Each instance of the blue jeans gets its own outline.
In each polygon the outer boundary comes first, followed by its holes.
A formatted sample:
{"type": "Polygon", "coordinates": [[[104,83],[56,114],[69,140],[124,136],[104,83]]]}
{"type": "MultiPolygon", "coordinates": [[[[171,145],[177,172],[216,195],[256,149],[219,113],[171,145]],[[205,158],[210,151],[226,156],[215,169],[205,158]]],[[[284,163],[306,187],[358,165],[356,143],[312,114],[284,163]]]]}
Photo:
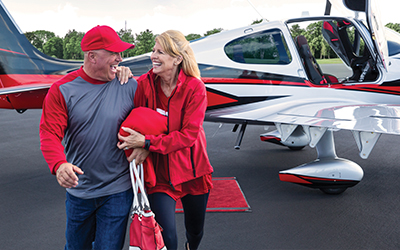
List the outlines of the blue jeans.
{"type": "Polygon", "coordinates": [[[131,208],[133,196],[132,189],[127,190],[127,191],[107,196],[90,199],[83,199],[70,195],[67,191],[66,198],[66,212],[67,216],[66,231],[66,241],[65,250],[79,250],[92,249],[99,250],[103,249],[114,250],[119,250],[123,248],[125,239],[126,230],[131,208]]]}

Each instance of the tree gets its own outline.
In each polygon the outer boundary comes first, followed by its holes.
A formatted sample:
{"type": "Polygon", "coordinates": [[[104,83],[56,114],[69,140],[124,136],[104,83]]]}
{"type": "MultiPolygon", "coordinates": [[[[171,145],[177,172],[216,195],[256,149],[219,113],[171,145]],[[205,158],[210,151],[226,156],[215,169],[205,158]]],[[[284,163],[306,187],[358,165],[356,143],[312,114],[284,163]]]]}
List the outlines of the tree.
{"type": "Polygon", "coordinates": [[[44,44],[43,49],[43,53],[47,54],[47,55],[55,57],[61,59],[63,58],[63,41],[60,37],[56,36],[51,38],[44,44]]]}
{"type": "Polygon", "coordinates": [[[146,29],[146,31],[141,32],[138,34],[136,34],[136,46],[134,50],[135,51],[134,55],[139,55],[144,54],[148,52],[151,52],[155,44],[155,39],[156,35],[152,34],[154,33],[148,29],[146,29]]]}
{"type": "Polygon", "coordinates": [[[263,22],[263,19],[258,19],[254,20],[251,24],[251,25],[258,24],[263,22]]]}
{"type": "Polygon", "coordinates": [[[324,22],[320,21],[311,24],[307,26],[306,31],[305,38],[307,39],[310,49],[313,54],[315,58],[317,58],[321,57],[321,53],[323,40],[321,28],[323,23],[324,22]]]}
{"type": "Polygon", "coordinates": [[[330,59],[330,53],[331,49],[328,43],[324,40],[322,40],[321,49],[320,59],[326,59],[326,58],[330,59]]]}
{"type": "MultiPolygon", "coordinates": [[[[135,40],[134,37],[133,33],[132,35],[132,30],[130,29],[126,30],[122,29],[121,30],[117,32],[122,41],[133,44],[135,40]]],[[[121,55],[123,58],[126,57],[130,57],[135,55],[135,50],[130,49],[121,53],[121,55]]]]}
{"type": "Polygon", "coordinates": [[[26,32],[25,35],[32,45],[36,47],[39,51],[43,52],[43,47],[46,42],[50,39],[54,37],[55,37],[55,33],[53,32],[42,30],[39,30],[31,32],[26,32]]]}
{"type": "Polygon", "coordinates": [[[215,28],[212,30],[210,30],[205,33],[204,36],[208,36],[213,34],[221,32],[223,29],[221,28],[215,28]]]}
{"type": "Polygon", "coordinates": [[[299,36],[302,35],[304,36],[305,32],[305,30],[301,28],[300,27],[298,24],[293,25],[290,29],[290,33],[291,31],[292,36],[294,39],[299,36]]]}
{"type": "Polygon", "coordinates": [[[80,46],[81,41],[85,33],[81,32],[77,32],[76,30],[69,30],[65,37],[64,36],[63,47],[63,58],[66,59],[71,59],[78,60],[83,59],[83,53],[80,46]]]}
{"type": "Polygon", "coordinates": [[[395,31],[400,33],[400,24],[398,23],[389,23],[384,26],[387,27],[391,29],[395,30],[395,31]]]}
{"type": "Polygon", "coordinates": [[[198,39],[202,37],[200,34],[194,34],[192,33],[188,35],[187,34],[186,38],[189,42],[190,41],[198,39]]]}

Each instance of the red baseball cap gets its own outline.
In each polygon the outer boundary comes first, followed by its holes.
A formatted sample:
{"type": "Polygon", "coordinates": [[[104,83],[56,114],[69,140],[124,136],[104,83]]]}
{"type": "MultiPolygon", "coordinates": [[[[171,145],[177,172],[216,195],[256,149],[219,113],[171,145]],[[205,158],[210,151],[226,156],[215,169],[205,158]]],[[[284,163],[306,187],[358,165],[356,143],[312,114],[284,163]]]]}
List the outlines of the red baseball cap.
{"type": "Polygon", "coordinates": [[[111,27],[107,26],[102,26],[98,25],[87,32],[84,36],[81,42],[81,47],[82,51],[84,51],[104,49],[108,51],[120,53],[128,49],[133,49],[136,45],[122,41],[118,35],[111,27]]]}

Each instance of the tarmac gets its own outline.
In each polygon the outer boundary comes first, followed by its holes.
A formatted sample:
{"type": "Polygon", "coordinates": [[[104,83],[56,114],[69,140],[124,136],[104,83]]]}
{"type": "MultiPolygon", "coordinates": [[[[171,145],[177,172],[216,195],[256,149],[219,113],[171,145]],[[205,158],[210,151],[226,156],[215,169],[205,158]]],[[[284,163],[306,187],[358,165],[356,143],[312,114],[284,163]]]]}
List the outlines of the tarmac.
{"type": "MultiPolygon", "coordinates": [[[[312,249],[400,249],[400,206],[399,169],[400,155],[397,151],[400,140],[398,136],[382,135],[368,159],[363,161],[358,155],[358,149],[350,131],[339,131],[334,133],[338,156],[358,163],[364,169],[364,178],[359,184],[340,195],[327,195],[318,190],[279,181],[278,171],[290,168],[315,160],[317,151],[307,146],[302,151],[292,151],[286,148],[260,141],[259,135],[266,132],[265,127],[248,125],[240,150],[234,149],[237,133],[230,132],[234,125],[213,123],[205,122],[204,126],[207,136],[209,157],[215,171],[214,177],[236,177],[251,208],[251,212],[207,213],[204,237],[199,249],[214,250],[312,249]]],[[[64,248],[65,240],[65,191],[51,174],[44,160],[39,147],[39,125],[41,110],[28,110],[22,115],[13,110],[0,110],[0,221],[0,250],[28,249],[55,250],[64,248]]],[[[179,244],[183,250],[184,238],[183,214],[177,214],[179,244]]],[[[128,249],[128,239],[124,249],[128,249]]]]}

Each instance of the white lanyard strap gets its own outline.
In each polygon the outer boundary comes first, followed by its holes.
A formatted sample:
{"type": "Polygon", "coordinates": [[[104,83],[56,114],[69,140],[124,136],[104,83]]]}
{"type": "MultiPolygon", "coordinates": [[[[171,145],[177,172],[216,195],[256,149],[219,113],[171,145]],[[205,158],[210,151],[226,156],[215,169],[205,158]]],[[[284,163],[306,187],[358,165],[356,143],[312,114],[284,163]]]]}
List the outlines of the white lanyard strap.
{"type": "Polygon", "coordinates": [[[130,173],[133,191],[134,194],[133,207],[134,210],[138,210],[141,208],[147,210],[151,209],[150,208],[149,202],[146,194],[145,191],[143,184],[144,179],[143,164],[140,164],[140,165],[136,167],[135,160],[133,160],[130,164],[130,173]],[[139,193],[139,189],[141,191],[140,195],[141,197],[140,202],[139,204],[139,199],[138,197],[139,193]],[[140,174],[139,175],[139,171],[137,168],[141,169],[140,170],[140,174]]]}

